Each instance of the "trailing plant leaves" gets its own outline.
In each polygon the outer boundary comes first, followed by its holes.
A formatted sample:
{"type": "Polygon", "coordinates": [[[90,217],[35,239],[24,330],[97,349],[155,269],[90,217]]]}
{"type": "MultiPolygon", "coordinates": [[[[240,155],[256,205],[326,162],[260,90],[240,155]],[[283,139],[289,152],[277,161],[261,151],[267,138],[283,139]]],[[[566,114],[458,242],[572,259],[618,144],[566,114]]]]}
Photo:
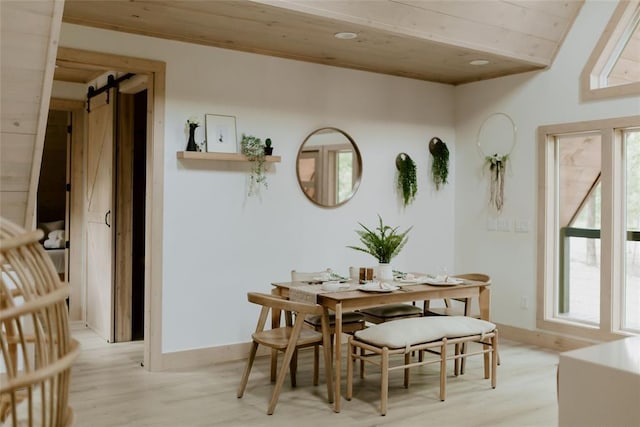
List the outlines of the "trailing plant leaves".
{"type": "Polygon", "coordinates": [[[412,227],[401,233],[398,232],[398,227],[393,227],[383,224],[382,218],[378,215],[379,221],[379,225],[373,230],[362,224],[358,223],[364,230],[356,230],[363,247],[351,246],[347,246],[348,248],[367,253],[375,257],[381,263],[389,263],[402,249],[408,241],[408,234],[412,227]]]}
{"type": "Polygon", "coordinates": [[[490,203],[495,206],[498,212],[501,212],[504,202],[504,185],[506,166],[509,154],[501,156],[494,154],[494,155],[485,157],[485,160],[489,168],[491,174],[490,189],[490,203]]]}
{"type": "Polygon", "coordinates": [[[249,189],[249,196],[257,194],[261,183],[267,189],[268,185],[265,173],[265,159],[264,144],[261,139],[253,136],[243,134],[241,141],[241,153],[246,156],[251,163],[251,169],[249,189]]]}
{"type": "Polygon", "coordinates": [[[439,190],[441,186],[447,183],[449,162],[449,151],[445,143],[437,137],[431,139],[429,146],[429,150],[433,157],[431,172],[432,170],[432,178],[437,190],[439,190]]]}
{"type": "Polygon", "coordinates": [[[400,153],[396,158],[396,166],[398,170],[398,183],[397,181],[398,188],[401,192],[403,198],[403,202],[405,207],[413,201],[417,192],[417,178],[415,162],[405,153],[400,153]]]}

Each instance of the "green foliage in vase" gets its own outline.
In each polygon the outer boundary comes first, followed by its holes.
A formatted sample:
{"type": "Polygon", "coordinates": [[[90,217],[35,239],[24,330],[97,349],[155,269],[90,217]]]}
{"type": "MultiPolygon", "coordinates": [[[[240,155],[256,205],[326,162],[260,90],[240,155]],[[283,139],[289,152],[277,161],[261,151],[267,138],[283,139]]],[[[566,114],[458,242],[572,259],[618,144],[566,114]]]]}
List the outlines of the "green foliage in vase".
{"type": "Polygon", "coordinates": [[[402,233],[398,232],[398,227],[393,227],[383,224],[382,218],[378,214],[379,224],[374,230],[358,222],[363,230],[356,230],[363,247],[353,246],[347,246],[348,248],[367,253],[375,257],[381,263],[390,263],[393,258],[398,254],[408,241],[408,234],[412,227],[410,227],[402,233]]]}
{"type": "Polygon", "coordinates": [[[447,183],[449,162],[449,151],[445,143],[435,136],[429,143],[429,150],[433,157],[431,172],[432,172],[432,178],[437,190],[439,190],[441,186],[447,183]]]}
{"type": "Polygon", "coordinates": [[[258,193],[261,184],[265,186],[263,187],[268,188],[268,185],[265,173],[265,155],[264,148],[265,146],[261,139],[254,136],[242,134],[241,143],[241,153],[246,156],[252,165],[251,168],[249,191],[248,195],[250,196],[258,193]]]}
{"type": "Polygon", "coordinates": [[[397,185],[402,195],[403,201],[405,207],[413,201],[417,192],[417,175],[415,162],[405,153],[400,153],[396,158],[396,165],[398,172],[398,178],[397,185]]]}

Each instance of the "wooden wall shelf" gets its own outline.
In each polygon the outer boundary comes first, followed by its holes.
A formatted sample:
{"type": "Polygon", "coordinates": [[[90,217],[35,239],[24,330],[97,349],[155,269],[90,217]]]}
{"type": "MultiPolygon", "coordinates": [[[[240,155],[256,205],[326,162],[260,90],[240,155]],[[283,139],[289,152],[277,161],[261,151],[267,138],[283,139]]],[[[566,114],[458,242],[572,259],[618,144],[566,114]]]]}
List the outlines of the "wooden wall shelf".
{"type": "MultiPolygon", "coordinates": [[[[230,161],[243,162],[247,162],[249,161],[246,156],[236,153],[223,153],[203,152],[183,151],[179,151],[177,154],[177,159],[191,160],[189,159],[201,160],[230,161]]],[[[272,163],[277,163],[281,162],[281,156],[265,156],[265,162],[272,163]]]]}

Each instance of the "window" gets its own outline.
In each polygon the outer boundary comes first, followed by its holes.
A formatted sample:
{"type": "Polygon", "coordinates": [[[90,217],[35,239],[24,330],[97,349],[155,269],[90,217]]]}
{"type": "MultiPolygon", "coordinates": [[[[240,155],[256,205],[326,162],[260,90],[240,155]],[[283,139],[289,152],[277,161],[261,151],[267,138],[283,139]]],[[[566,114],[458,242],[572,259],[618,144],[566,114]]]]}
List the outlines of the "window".
{"type": "Polygon", "coordinates": [[[583,71],[581,78],[581,93],[583,99],[593,99],[640,94],[640,0],[632,0],[620,2],[589,59],[583,71]]]}
{"type": "Polygon", "coordinates": [[[640,332],[640,128],[623,132],[625,169],[626,225],[625,269],[623,295],[622,329],[640,332]]]}
{"type": "Polygon", "coordinates": [[[596,339],[609,339],[623,335],[640,334],[640,116],[626,118],[541,127],[539,131],[539,154],[540,168],[539,215],[538,282],[539,301],[543,302],[537,309],[538,328],[596,339]]]}

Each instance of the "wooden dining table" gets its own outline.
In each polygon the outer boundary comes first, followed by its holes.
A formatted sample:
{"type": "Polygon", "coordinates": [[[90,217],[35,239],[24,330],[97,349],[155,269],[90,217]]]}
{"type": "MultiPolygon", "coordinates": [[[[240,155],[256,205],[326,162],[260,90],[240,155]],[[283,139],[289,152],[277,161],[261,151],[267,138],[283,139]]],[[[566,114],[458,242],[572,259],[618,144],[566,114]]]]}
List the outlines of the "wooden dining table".
{"type": "MultiPolygon", "coordinates": [[[[341,385],[342,331],[342,319],[343,313],[388,304],[450,298],[478,298],[479,302],[481,319],[490,320],[490,286],[485,282],[464,281],[460,285],[433,285],[425,283],[406,283],[392,282],[400,289],[389,292],[367,292],[357,289],[358,284],[350,283],[350,289],[331,292],[322,291],[320,285],[313,285],[320,287],[315,295],[316,303],[335,312],[335,327],[334,364],[333,368],[335,393],[334,410],[339,413],[341,409],[341,385]]],[[[272,284],[273,288],[272,293],[288,298],[293,293],[298,293],[295,288],[310,285],[300,282],[281,282],[272,284]]],[[[279,325],[280,317],[275,317],[271,320],[275,326],[279,325]]],[[[272,355],[272,373],[275,368],[275,355],[272,355]]],[[[467,311],[472,304],[467,304],[467,311]]],[[[327,316],[328,310],[324,310],[327,316]]]]}

